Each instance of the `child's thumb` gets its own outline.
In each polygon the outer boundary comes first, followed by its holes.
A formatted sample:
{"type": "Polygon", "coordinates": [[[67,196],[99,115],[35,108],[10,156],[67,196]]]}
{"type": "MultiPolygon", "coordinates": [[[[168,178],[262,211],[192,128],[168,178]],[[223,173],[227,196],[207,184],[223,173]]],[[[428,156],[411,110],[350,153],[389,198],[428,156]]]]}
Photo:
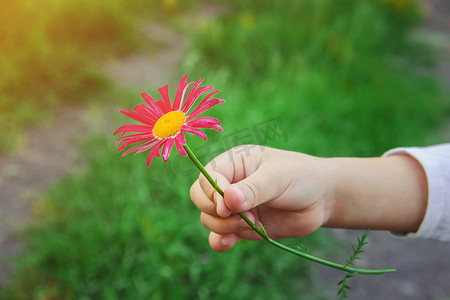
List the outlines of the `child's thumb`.
{"type": "Polygon", "coordinates": [[[224,192],[224,200],[227,207],[234,212],[243,212],[249,210],[274,198],[276,191],[275,192],[276,187],[273,183],[267,182],[269,178],[260,172],[256,172],[243,180],[228,186],[224,192]]]}

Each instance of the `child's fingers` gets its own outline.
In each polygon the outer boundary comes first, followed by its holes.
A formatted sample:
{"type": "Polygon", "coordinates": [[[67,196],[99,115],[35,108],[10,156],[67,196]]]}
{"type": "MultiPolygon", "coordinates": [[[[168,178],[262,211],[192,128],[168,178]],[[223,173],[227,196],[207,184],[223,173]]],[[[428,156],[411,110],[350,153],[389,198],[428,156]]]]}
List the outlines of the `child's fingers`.
{"type": "MultiPolygon", "coordinates": [[[[201,220],[202,224],[212,232],[219,235],[226,235],[233,234],[237,235],[239,239],[254,240],[262,240],[263,238],[256,233],[239,215],[233,215],[227,218],[222,218],[202,213],[201,216],[201,220]]],[[[257,224],[255,217],[251,212],[245,212],[245,214],[252,223],[257,224]]]]}
{"type": "Polygon", "coordinates": [[[207,195],[201,187],[199,181],[197,179],[191,187],[190,192],[190,196],[192,201],[197,207],[199,209],[204,213],[217,216],[216,210],[217,211],[216,205],[207,195]]]}
{"type": "MultiPolygon", "coordinates": [[[[219,234],[223,234],[238,233],[246,229],[250,229],[249,225],[238,215],[232,215],[227,218],[223,218],[215,216],[210,215],[202,212],[201,217],[201,221],[203,225],[211,231],[219,234]]],[[[248,218],[254,223],[254,218],[252,214],[246,213],[249,214],[248,218]]]]}
{"type": "MultiPolygon", "coordinates": [[[[201,188],[204,192],[208,198],[215,202],[216,210],[213,215],[218,215],[224,218],[230,216],[231,212],[226,205],[222,197],[215,189],[211,183],[201,174],[199,177],[199,183],[201,188]]],[[[223,190],[230,184],[229,182],[222,174],[211,171],[208,172],[214,180],[218,187],[223,190]]]]}
{"type": "Polygon", "coordinates": [[[224,252],[232,248],[240,239],[236,234],[232,234],[222,235],[212,232],[211,231],[209,238],[209,242],[212,249],[218,252],[224,252]]]}
{"type": "Polygon", "coordinates": [[[258,146],[243,145],[231,149],[219,155],[206,165],[206,170],[213,170],[214,172],[222,174],[230,183],[238,182],[256,171],[262,162],[263,153],[258,146]]]}

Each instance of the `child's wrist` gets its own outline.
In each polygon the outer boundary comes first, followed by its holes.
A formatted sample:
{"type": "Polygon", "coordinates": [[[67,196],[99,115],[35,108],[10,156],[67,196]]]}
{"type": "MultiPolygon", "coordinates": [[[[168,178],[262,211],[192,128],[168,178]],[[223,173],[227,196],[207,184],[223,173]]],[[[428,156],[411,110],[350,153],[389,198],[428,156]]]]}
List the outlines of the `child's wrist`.
{"type": "Polygon", "coordinates": [[[381,224],[380,221],[383,217],[384,209],[379,198],[381,196],[383,188],[379,183],[380,175],[377,171],[378,167],[377,159],[337,157],[329,159],[330,168],[331,172],[330,177],[334,178],[332,186],[332,196],[329,201],[330,216],[324,226],[334,228],[361,229],[371,228],[375,229],[381,224]]]}
{"type": "Polygon", "coordinates": [[[324,213],[325,217],[324,220],[323,227],[327,227],[334,228],[337,221],[340,217],[341,211],[340,207],[342,206],[341,200],[339,196],[340,194],[339,179],[342,173],[341,166],[335,158],[325,158],[324,161],[327,166],[324,178],[325,182],[326,194],[329,196],[325,198],[324,213]]]}

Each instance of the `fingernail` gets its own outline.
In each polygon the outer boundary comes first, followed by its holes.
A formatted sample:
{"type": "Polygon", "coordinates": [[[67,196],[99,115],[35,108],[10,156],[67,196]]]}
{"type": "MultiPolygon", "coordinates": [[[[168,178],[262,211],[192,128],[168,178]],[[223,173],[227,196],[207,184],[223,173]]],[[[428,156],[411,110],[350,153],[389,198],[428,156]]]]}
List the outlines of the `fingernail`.
{"type": "Polygon", "coordinates": [[[239,199],[240,199],[241,203],[241,204],[245,204],[246,200],[243,192],[240,188],[235,188],[236,192],[237,191],[239,199]]]}
{"type": "Polygon", "coordinates": [[[213,195],[213,199],[216,204],[220,202],[221,201],[223,197],[219,195],[216,191],[213,195]]]}
{"type": "Polygon", "coordinates": [[[217,215],[221,216],[220,215],[221,210],[222,212],[222,201],[220,200],[219,199],[216,203],[216,211],[217,215]]]}
{"type": "Polygon", "coordinates": [[[228,242],[226,238],[225,237],[221,237],[223,238],[220,238],[220,243],[223,248],[229,247],[228,246],[228,242]]]}

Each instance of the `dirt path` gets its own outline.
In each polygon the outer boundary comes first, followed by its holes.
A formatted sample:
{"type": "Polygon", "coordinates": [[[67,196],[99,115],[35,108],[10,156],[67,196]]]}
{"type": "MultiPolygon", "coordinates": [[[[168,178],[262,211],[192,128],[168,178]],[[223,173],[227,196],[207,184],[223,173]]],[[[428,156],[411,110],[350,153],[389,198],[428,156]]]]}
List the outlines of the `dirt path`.
{"type": "Polygon", "coordinates": [[[136,87],[140,88],[149,87],[158,87],[163,85],[172,79],[174,71],[178,68],[181,62],[183,55],[187,49],[187,41],[181,35],[176,33],[171,29],[164,25],[156,23],[148,23],[143,29],[144,36],[150,36],[152,40],[160,44],[164,45],[162,50],[158,52],[154,55],[150,56],[144,51],[135,53],[122,59],[110,62],[105,67],[105,71],[116,84],[128,87],[136,87]]]}
{"type": "Polygon", "coordinates": [[[450,91],[450,2],[447,0],[428,0],[428,18],[424,25],[424,31],[429,36],[429,40],[442,54],[442,58],[436,72],[443,80],[447,85],[447,90],[450,91]]]}
{"type": "Polygon", "coordinates": [[[7,260],[19,250],[19,244],[10,234],[10,230],[18,224],[22,224],[28,215],[29,202],[36,193],[46,190],[52,182],[69,174],[79,159],[74,147],[76,141],[86,129],[86,125],[83,120],[84,111],[80,108],[61,107],[57,112],[57,116],[53,124],[37,129],[28,130],[22,150],[13,156],[5,157],[0,157],[0,275],[0,283],[5,281],[7,274],[7,260]]]}

